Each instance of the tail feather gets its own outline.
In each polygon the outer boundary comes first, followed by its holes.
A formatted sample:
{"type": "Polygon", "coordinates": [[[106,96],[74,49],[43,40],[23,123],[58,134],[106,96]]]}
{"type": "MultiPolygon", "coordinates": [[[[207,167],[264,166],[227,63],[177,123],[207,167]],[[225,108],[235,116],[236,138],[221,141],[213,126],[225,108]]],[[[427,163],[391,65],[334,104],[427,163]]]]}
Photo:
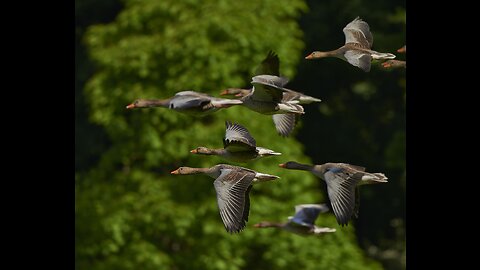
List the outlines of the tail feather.
{"type": "Polygon", "coordinates": [[[397,57],[393,54],[389,53],[383,53],[376,52],[372,53],[372,58],[375,59],[393,59],[397,57]]]}
{"type": "Polygon", "coordinates": [[[275,127],[277,131],[281,136],[286,137],[292,132],[295,126],[296,118],[295,114],[289,113],[287,114],[274,114],[272,117],[275,127]]]}
{"type": "MultiPolygon", "coordinates": [[[[268,181],[273,180],[281,178],[280,177],[273,175],[266,174],[262,173],[258,173],[258,171],[255,176],[255,178],[259,181],[268,181]]],[[[255,180],[254,181],[255,183],[255,180]]]]}
{"type": "Polygon", "coordinates": [[[321,99],[316,98],[309,96],[299,97],[300,104],[309,104],[315,102],[321,102],[321,99]]]}
{"type": "Polygon", "coordinates": [[[384,183],[388,182],[387,180],[388,178],[382,173],[368,173],[364,175],[363,175],[360,183],[358,184],[362,185],[367,184],[384,183]]]}
{"type": "Polygon", "coordinates": [[[381,182],[389,182],[387,181],[388,177],[387,177],[382,173],[373,173],[373,175],[377,176],[381,182]]]}
{"type": "Polygon", "coordinates": [[[262,156],[277,155],[281,155],[281,153],[275,152],[272,150],[260,147],[257,147],[258,153],[258,154],[262,156]]]}
{"type": "Polygon", "coordinates": [[[284,102],[286,103],[278,103],[279,109],[278,111],[286,113],[305,114],[304,109],[301,105],[288,102],[284,102]]]}
{"type": "Polygon", "coordinates": [[[325,233],[336,232],[336,229],[335,228],[321,227],[317,227],[315,226],[314,230],[314,234],[321,234],[325,233]]]}

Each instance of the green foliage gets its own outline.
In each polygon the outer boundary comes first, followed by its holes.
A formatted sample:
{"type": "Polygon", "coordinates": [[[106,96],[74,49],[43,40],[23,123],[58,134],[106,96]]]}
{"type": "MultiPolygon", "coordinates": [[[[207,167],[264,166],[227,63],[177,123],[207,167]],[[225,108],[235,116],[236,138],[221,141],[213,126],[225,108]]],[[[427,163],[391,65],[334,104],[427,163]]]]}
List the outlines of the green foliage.
{"type": "Polygon", "coordinates": [[[339,227],[332,213],[321,215],[317,221],[317,225],[337,228],[337,232],[320,237],[302,237],[282,231],[252,228],[252,224],[265,220],[283,221],[293,213],[295,204],[325,202],[325,197],[320,188],[320,180],[308,173],[281,169],[276,165],[289,160],[311,162],[304,153],[304,146],[293,138],[284,139],[277,135],[270,116],[261,115],[239,106],[219,111],[205,118],[195,118],[161,108],[127,111],[124,107],[137,98],[166,98],[179,91],[190,89],[216,95],[225,87],[248,87],[253,70],[270,49],[277,52],[281,60],[281,74],[290,77],[295,76],[295,67],[302,58],[303,36],[296,20],[307,8],[302,0],[194,1],[125,1],[125,8],[112,23],[89,27],[84,40],[98,69],[87,83],[84,91],[90,110],[90,120],[104,129],[111,143],[108,149],[104,151],[97,165],[87,172],[76,173],[76,269],[362,269],[380,269],[380,264],[365,257],[357,245],[353,226],[339,227]],[[188,151],[198,146],[221,147],[226,120],[234,121],[246,126],[256,139],[258,144],[283,153],[283,156],[266,158],[243,166],[262,172],[281,176],[279,180],[256,185],[250,193],[251,205],[249,222],[245,231],[237,235],[231,235],[226,232],[219,216],[212,179],[205,175],[185,176],[173,176],[168,173],[179,166],[208,167],[224,161],[218,158],[192,155],[188,151]]]}

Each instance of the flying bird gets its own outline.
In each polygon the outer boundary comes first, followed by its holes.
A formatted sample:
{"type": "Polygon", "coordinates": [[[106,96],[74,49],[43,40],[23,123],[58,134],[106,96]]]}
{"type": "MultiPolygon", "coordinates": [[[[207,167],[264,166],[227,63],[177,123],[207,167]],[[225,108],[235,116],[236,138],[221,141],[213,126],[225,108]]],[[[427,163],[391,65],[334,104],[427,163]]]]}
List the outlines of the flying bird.
{"type": "Polygon", "coordinates": [[[382,173],[370,173],[366,172],[364,167],[352,165],[344,163],[327,163],[320,165],[310,165],[302,164],[292,161],[290,161],[279,165],[280,167],[288,169],[309,171],[326,182],[328,196],[338,223],[338,224],[343,226],[346,225],[353,215],[358,216],[359,199],[357,186],[367,184],[386,183],[388,178],[382,173]]]}
{"type": "MultiPolygon", "coordinates": [[[[271,116],[273,120],[277,131],[281,136],[288,136],[294,129],[296,122],[296,115],[300,114],[293,112],[288,113],[276,113],[271,116]]],[[[280,76],[279,67],[279,59],[277,54],[270,50],[266,57],[255,70],[254,76],[269,75],[278,77],[280,76]]],[[[290,89],[284,88],[282,85],[282,93],[279,101],[284,104],[308,104],[314,102],[321,102],[321,100],[290,89]]],[[[253,88],[248,89],[238,88],[228,88],[221,91],[220,95],[234,95],[240,98],[245,98],[252,93],[253,88]]],[[[255,108],[251,108],[253,105],[248,102],[244,105],[258,112],[255,108]]],[[[285,84],[289,81],[286,79],[285,84]]]]}
{"type": "Polygon", "coordinates": [[[181,167],[171,172],[171,174],[178,174],[182,175],[203,173],[215,179],[214,184],[217,197],[217,202],[221,218],[227,232],[232,233],[239,233],[245,228],[249,215],[250,204],[249,193],[253,184],[274,180],[280,178],[278,176],[260,173],[253,170],[241,167],[224,164],[219,164],[209,168],[203,168],[181,167]]]}
{"type": "Polygon", "coordinates": [[[299,115],[304,114],[304,108],[297,102],[291,102],[291,100],[283,100],[283,93],[289,91],[283,87],[288,81],[287,78],[270,75],[258,75],[253,77],[251,82],[253,86],[252,91],[247,95],[241,98],[242,105],[256,112],[267,115],[273,115],[273,119],[278,133],[283,136],[288,136],[294,128],[295,122],[295,115],[299,115]]]}
{"type": "Polygon", "coordinates": [[[192,153],[206,155],[216,155],[230,161],[239,162],[243,163],[263,157],[276,155],[280,155],[282,154],[266,148],[256,146],[256,142],[246,128],[236,123],[233,123],[226,121],[225,126],[226,124],[225,136],[223,142],[224,148],[220,149],[212,149],[205,147],[198,147],[190,151],[192,153]]]}
{"type": "Polygon", "coordinates": [[[177,111],[179,112],[196,116],[203,116],[211,113],[223,108],[227,108],[234,105],[238,105],[243,104],[241,100],[218,98],[202,93],[193,91],[182,91],[177,93],[172,97],[165,99],[137,99],[137,100],[125,107],[128,109],[158,107],[162,107],[177,111]]]}
{"type": "Polygon", "coordinates": [[[352,65],[358,67],[364,71],[369,73],[371,66],[371,60],[376,59],[380,60],[387,59],[394,59],[396,56],[390,53],[382,53],[372,50],[373,41],[373,37],[370,31],[369,25],[364,21],[358,17],[344,27],[343,31],[345,36],[345,45],[333,51],[315,51],[304,58],[307,59],[313,59],[329,57],[335,57],[346,61],[352,65]]]}
{"type": "Polygon", "coordinates": [[[284,223],[278,223],[266,221],[263,221],[254,225],[254,227],[259,228],[266,228],[271,227],[278,228],[294,233],[301,235],[319,235],[337,231],[333,228],[323,227],[319,227],[314,225],[315,221],[320,213],[326,213],[329,209],[326,204],[302,204],[295,206],[295,215],[292,217],[288,217],[288,222],[284,223]]]}

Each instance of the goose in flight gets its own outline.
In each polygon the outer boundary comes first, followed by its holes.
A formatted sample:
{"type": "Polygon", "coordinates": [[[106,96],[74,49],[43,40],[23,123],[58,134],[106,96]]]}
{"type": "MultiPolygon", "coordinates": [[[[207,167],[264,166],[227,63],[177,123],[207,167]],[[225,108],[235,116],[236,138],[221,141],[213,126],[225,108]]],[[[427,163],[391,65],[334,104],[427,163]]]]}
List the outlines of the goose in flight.
{"type": "Polygon", "coordinates": [[[241,105],[243,101],[232,99],[217,98],[203,93],[192,91],[182,91],[177,93],[172,97],[165,99],[137,99],[137,100],[125,107],[128,109],[158,107],[162,107],[174,110],[180,112],[197,116],[202,116],[216,111],[222,108],[227,108],[234,105],[241,105]]]}
{"type": "Polygon", "coordinates": [[[249,193],[253,184],[278,179],[278,176],[260,173],[253,170],[241,167],[224,164],[219,164],[209,168],[203,168],[181,167],[171,172],[171,174],[178,174],[182,175],[203,173],[215,179],[214,186],[216,191],[217,203],[221,218],[227,232],[232,233],[238,233],[244,229],[248,220],[250,205],[249,193]]]}
{"type": "Polygon", "coordinates": [[[364,167],[357,166],[344,163],[327,163],[320,165],[310,165],[302,164],[292,161],[290,161],[279,165],[280,167],[288,169],[309,171],[326,182],[328,196],[338,223],[338,224],[343,226],[346,225],[353,215],[358,216],[359,199],[357,186],[367,184],[386,183],[388,178],[383,173],[370,173],[366,172],[364,167]]]}
{"type": "Polygon", "coordinates": [[[278,228],[294,233],[301,235],[319,235],[327,233],[335,232],[337,230],[333,228],[323,227],[319,227],[314,225],[315,221],[320,213],[326,213],[329,209],[326,204],[302,204],[295,206],[295,215],[292,217],[288,217],[288,222],[282,223],[278,223],[266,221],[263,221],[254,225],[254,227],[259,228],[266,228],[271,227],[278,228]]]}
{"type": "MultiPolygon", "coordinates": [[[[281,136],[288,136],[294,129],[296,122],[296,113],[293,112],[289,113],[273,114],[272,117],[274,123],[277,131],[281,136]]],[[[266,57],[255,70],[254,76],[266,75],[279,76],[279,59],[277,54],[270,50],[266,57]]],[[[320,102],[320,99],[305,95],[301,93],[283,87],[280,102],[286,104],[308,104],[314,102],[320,102]]],[[[252,93],[253,88],[248,89],[236,88],[228,88],[221,91],[220,95],[234,95],[237,97],[244,98],[252,93]]],[[[285,83],[289,80],[285,79],[285,83]]],[[[250,104],[246,104],[247,108],[250,104]]]]}
{"type": "Polygon", "coordinates": [[[390,53],[382,53],[372,50],[373,41],[373,37],[370,31],[369,25],[364,21],[358,17],[344,27],[343,31],[345,36],[345,45],[333,51],[315,51],[304,58],[307,59],[313,59],[329,57],[334,57],[342,59],[366,72],[370,71],[372,59],[380,60],[387,59],[394,59],[396,56],[390,53]]]}
{"type": "Polygon", "coordinates": [[[225,122],[226,126],[225,135],[223,142],[224,148],[220,149],[212,149],[205,147],[198,147],[190,151],[190,153],[208,155],[217,155],[227,160],[231,161],[244,163],[253,160],[266,156],[281,155],[281,154],[269,149],[261,147],[257,147],[255,139],[251,135],[246,128],[236,123],[225,122]]]}
{"type": "Polygon", "coordinates": [[[270,75],[258,75],[252,78],[252,82],[253,87],[250,93],[240,99],[243,103],[242,105],[256,112],[268,115],[272,115],[277,132],[283,136],[288,136],[294,128],[296,115],[304,114],[304,108],[296,102],[291,102],[291,100],[283,100],[283,93],[289,90],[283,87],[288,82],[287,78],[270,75]]]}

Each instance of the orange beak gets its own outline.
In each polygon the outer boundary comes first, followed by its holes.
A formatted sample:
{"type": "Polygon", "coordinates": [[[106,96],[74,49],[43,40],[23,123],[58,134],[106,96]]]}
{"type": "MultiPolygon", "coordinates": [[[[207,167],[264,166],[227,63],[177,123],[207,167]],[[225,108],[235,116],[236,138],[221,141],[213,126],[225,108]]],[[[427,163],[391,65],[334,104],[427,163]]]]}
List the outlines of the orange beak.
{"type": "Polygon", "coordinates": [[[198,153],[197,149],[194,149],[189,152],[192,153],[197,154],[198,153]]]}
{"type": "Polygon", "coordinates": [[[396,51],[400,53],[405,53],[406,52],[406,48],[404,47],[401,48],[396,51]]]}
{"type": "Polygon", "coordinates": [[[313,59],[313,57],[311,53],[310,55],[306,56],[305,59],[313,59]]]}
{"type": "Polygon", "coordinates": [[[179,174],[178,169],[173,171],[172,170],[171,174],[179,174]]]}
{"type": "Polygon", "coordinates": [[[382,63],[382,65],[384,68],[388,68],[391,67],[391,64],[387,62],[383,62],[385,63],[382,63]]]}
{"type": "Polygon", "coordinates": [[[126,109],[131,109],[135,108],[135,107],[134,103],[128,105],[127,104],[126,109]]]}
{"type": "Polygon", "coordinates": [[[280,164],[277,166],[284,168],[286,167],[285,163],[281,164],[280,164]]]}
{"type": "Polygon", "coordinates": [[[222,90],[224,91],[221,91],[220,95],[227,95],[228,94],[227,90],[222,90]]]}
{"type": "Polygon", "coordinates": [[[260,226],[260,224],[254,224],[253,227],[259,228],[260,226]]]}
{"type": "Polygon", "coordinates": [[[240,97],[244,96],[240,93],[239,93],[234,96],[238,97],[240,97]]]}

